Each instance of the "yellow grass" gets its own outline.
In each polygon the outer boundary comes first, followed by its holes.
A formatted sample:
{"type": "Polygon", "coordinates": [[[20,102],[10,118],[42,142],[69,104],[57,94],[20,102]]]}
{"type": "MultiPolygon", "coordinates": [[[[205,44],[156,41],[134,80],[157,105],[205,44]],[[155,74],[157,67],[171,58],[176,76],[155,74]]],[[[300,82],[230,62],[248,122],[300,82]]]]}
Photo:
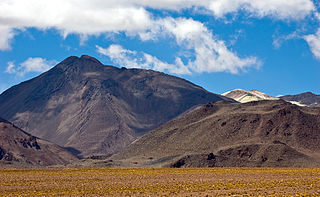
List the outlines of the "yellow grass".
{"type": "Polygon", "coordinates": [[[234,168],[228,169],[224,168],[212,169],[204,169],[4,169],[0,170],[0,196],[171,196],[175,195],[180,196],[285,196],[320,196],[320,169],[242,169],[234,168]]]}

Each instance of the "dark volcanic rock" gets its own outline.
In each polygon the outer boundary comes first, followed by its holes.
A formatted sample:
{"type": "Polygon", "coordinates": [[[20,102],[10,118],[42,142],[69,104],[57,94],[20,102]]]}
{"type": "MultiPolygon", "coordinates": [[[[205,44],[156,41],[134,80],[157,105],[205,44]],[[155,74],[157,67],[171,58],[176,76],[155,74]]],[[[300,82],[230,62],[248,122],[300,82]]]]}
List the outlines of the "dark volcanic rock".
{"type": "Polygon", "coordinates": [[[140,136],[191,108],[200,104],[222,100],[227,98],[208,92],[202,88],[182,79],[151,70],[133,69],[120,69],[115,67],[102,65],[98,60],[88,56],[79,57],[69,57],[47,72],[35,78],[12,87],[0,95],[0,114],[18,126],[34,135],[71,149],[75,152],[79,152],[83,156],[112,154],[121,150],[140,136]]]}
{"type": "Polygon", "coordinates": [[[198,108],[159,127],[145,135],[138,140],[127,147],[122,152],[111,157],[111,159],[121,161],[124,163],[138,162],[140,166],[161,167],[235,167],[320,167],[320,108],[300,107],[282,100],[270,101],[265,100],[263,101],[251,102],[243,104],[222,102],[210,103],[198,108]],[[153,163],[147,160],[151,157],[153,158],[153,163]]]}
{"type": "Polygon", "coordinates": [[[295,95],[291,95],[281,96],[280,98],[287,101],[295,101],[308,106],[313,107],[320,107],[320,95],[313,94],[312,92],[308,92],[304,93],[295,95]]]}
{"type": "Polygon", "coordinates": [[[319,167],[320,165],[319,163],[309,156],[305,155],[286,145],[282,144],[253,144],[249,145],[244,145],[232,147],[218,152],[217,155],[214,155],[214,159],[207,160],[208,154],[192,154],[184,157],[174,162],[167,167],[179,168],[194,167],[319,167]]]}
{"type": "Polygon", "coordinates": [[[0,118],[0,161],[12,161],[23,164],[32,165],[46,166],[51,165],[62,165],[71,163],[78,160],[76,156],[72,155],[71,153],[59,146],[44,140],[35,137],[31,135],[16,127],[11,123],[0,118]]]}

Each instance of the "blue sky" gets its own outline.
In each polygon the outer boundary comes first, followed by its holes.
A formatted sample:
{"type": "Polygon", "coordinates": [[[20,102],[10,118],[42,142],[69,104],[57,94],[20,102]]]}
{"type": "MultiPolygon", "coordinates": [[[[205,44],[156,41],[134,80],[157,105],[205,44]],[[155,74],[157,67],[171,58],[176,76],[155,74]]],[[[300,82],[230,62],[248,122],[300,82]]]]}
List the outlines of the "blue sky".
{"type": "Polygon", "coordinates": [[[320,25],[319,2],[310,0],[234,0],[152,0],[77,0],[0,0],[0,92],[14,85],[38,75],[46,71],[67,57],[72,55],[79,56],[87,54],[97,58],[103,63],[109,65],[153,69],[184,78],[215,93],[223,93],[230,90],[239,88],[248,90],[256,89],[274,96],[289,94],[294,94],[311,91],[320,95],[320,25]]]}

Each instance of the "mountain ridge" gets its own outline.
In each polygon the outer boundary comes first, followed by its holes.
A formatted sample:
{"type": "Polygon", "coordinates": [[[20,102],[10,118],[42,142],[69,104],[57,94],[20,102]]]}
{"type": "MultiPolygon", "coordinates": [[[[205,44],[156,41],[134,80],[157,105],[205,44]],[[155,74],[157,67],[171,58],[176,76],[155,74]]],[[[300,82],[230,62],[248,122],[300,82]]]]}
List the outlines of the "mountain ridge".
{"type": "Polygon", "coordinates": [[[15,125],[4,119],[0,118],[0,166],[17,166],[15,165],[24,166],[41,166],[60,165],[64,165],[72,163],[79,159],[68,151],[52,143],[33,136],[17,127],[15,125]]]}
{"type": "Polygon", "coordinates": [[[32,79],[8,89],[0,95],[0,114],[21,128],[28,131],[32,134],[51,141],[65,147],[69,147],[81,152],[80,155],[85,157],[92,155],[112,154],[120,150],[145,133],[162,124],[195,106],[221,100],[233,100],[228,98],[212,93],[184,79],[151,70],[119,68],[103,64],[93,57],[85,55],[80,57],[72,56],[67,58],[48,71],[32,79]]]}
{"type": "Polygon", "coordinates": [[[229,91],[220,95],[225,96],[233,99],[239,102],[244,103],[253,101],[264,100],[275,100],[279,99],[256,90],[251,90],[249,91],[241,89],[234,89],[236,90],[229,91]]]}
{"type": "Polygon", "coordinates": [[[300,107],[282,100],[262,100],[245,103],[228,103],[222,102],[210,103],[198,108],[159,127],[145,135],[127,147],[121,152],[109,158],[116,161],[124,167],[240,167],[320,167],[320,154],[319,150],[320,146],[320,108],[316,108],[300,107]]]}
{"type": "Polygon", "coordinates": [[[320,107],[320,95],[317,95],[311,92],[307,92],[303,93],[294,95],[287,95],[279,97],[280,98],[287,101],[292,102],[297,102],[304,105],[311,107],[320,107]]]}

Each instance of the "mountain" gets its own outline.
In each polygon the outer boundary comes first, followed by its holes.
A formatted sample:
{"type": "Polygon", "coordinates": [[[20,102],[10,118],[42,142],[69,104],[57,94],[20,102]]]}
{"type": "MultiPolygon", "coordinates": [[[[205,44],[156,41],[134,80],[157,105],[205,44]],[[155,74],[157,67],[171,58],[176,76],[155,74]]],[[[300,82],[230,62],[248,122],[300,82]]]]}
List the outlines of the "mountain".
{"type": "Polygon", "coordinates": [[[66,59],[48,71],[35,78],[12,87],[0,95],[0,113],[5,118],[31,134],[68,148],[81,156],[100,155],[112,154],[121,150],[129,144],[147,132],[172,119],[189,109],[200,104],[222,100],[228,100],[228,98],[208,92],[202,88],[183,79],[151,70],[118,68],[101,64],[97,59],[86,55],[79,57],[72,56],[66,59]]]}
{"type": "Polygon", "coordinates": [[[16,163],[28,165],[48,166],[49,165],[61,165],[68,164],[74,162],[78,160],[75,156],[68,151],[59,146],[31,135],[20,129],[11,123],[1,118],[0,119],[0,166],[4,164],[12,163],[16,163]]]}
{"type": "Polygon", "coordinates": [[[227,92],[223,94],[222,95],[233,99],[239,102],[244,103],[253,101],[264,100],[277,100],[278,98],[273,97],[264,93],[260,92],[256,90],[254,90],[248,91],[240,89],[235,89],[235,90],[227,92]]]}
{"type": "Polygon", "coordinates": [[[308,92],[304,93],[295,95],[289,95],[278,97],[280,98],[287,101],[292,102],[296,102],[300,104],[306,105],[310,107],[320,107],[320,95],[313,94],[312,92],[308,92]]]}
{"type": "Polygon", "coordinates": [[[140,167],[259,167],[320,167],[320,108],[312,108],[302,107],[280,100],[264,100],[245,103],[231,103],[226,101],[206,104],[155,129],[127,147],[120,153],[112,156],[109,160],[125,167],[135,166],[140,167]]]}

